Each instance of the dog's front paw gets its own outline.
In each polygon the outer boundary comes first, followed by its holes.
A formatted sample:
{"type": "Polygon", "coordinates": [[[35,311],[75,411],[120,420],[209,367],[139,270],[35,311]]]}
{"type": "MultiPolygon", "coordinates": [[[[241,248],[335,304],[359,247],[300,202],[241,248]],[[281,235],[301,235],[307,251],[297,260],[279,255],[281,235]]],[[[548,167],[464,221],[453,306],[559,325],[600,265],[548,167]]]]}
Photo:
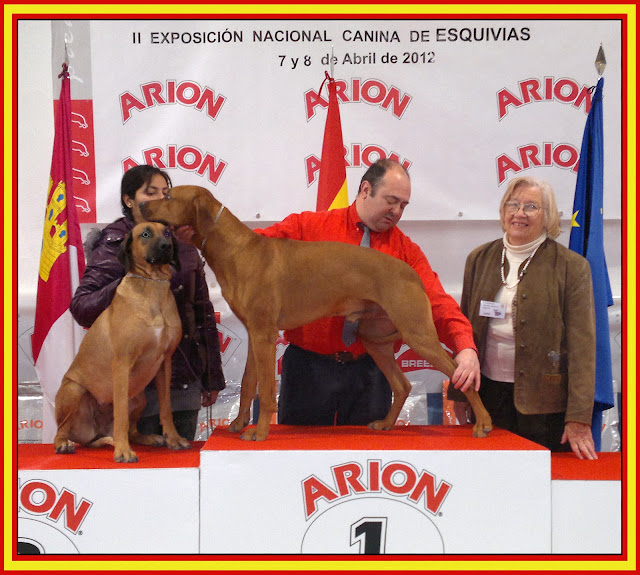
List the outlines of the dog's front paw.
{"type": "Polygon", "coordinates": [[[165,436],[166,444],[169,449],[176,450],[182,450],[191,448],[190,442],[186,439],[180,436],[170,437],[165,436]]]}
{"type": "Polygon", "coordinates": [[[393,424],[389,424],[386,420],[378,420],[368,424],[369,429],[380,430],[389,430],[393,429],[394,425],[393,424]]]}
{"type": "Polygon", "coordinates": [[[129,449],[116,449],[114,452],[114,461],[118,463],[135,463],[139,461],[137,455],[133,450],[129,449]]]}
{"type": "Polygon", "coordinates": [[[60,454],[75,454],[75,443],[69,440],[64,440],[66,441],[55,442],[55,453],[60,454]]]}

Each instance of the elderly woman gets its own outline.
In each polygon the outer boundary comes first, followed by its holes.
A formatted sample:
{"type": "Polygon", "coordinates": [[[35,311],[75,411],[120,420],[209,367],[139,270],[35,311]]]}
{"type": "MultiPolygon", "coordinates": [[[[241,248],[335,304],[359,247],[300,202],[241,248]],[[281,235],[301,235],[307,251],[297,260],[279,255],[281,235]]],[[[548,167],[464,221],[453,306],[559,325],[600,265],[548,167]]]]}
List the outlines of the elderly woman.
{"type": "MultiPolygon", "coordinates": [[[[519,177],[510,182],[500,205],[500,219],[504,237],[473,249],[466,261],[461,308],[472,324],[474,337],[479,353],[482,377],[480,395],[496,426],[506,429],[555,451],[572,451],[581,459],[596,459],[591,424],[595,385],[595,325],[590,267],[586,259],[556,242],[560,220],[553,191],[547,183],[531,177],[519,177]]],[[[456,390],[452,390],[450,398],[457,400],[456,390]]]]}

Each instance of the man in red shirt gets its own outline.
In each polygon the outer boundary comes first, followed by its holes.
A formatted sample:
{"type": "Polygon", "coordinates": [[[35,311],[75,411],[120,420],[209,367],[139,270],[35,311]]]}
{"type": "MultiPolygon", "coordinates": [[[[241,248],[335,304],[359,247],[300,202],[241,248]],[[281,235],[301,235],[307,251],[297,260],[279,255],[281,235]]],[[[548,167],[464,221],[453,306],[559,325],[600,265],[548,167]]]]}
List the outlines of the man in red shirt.
{"type": "MultiPolygon", "coordinates": [[[[411,185],[408,173],[400,164],[392,160],[384,159],[373,164],[363,176],[355,202],[350,207],[321,212],[305,212],[288,216],[282,222],[257,232],[265,236],[310,241],[336,241],[360,245],[364,234],[368,234],[371,248],[391,255],[406,262],[419,274],[431,303],[434,322],[440,339],[453,353],[458,366],[452,378],[455,387],[464,391],[472,386],[479,390],[480,369],[471,326],[452,297],[447,294],[420,248],[396,227],[410,199],[411,185]]],[[[351,346],[343,341],[344,317],[322,318],[297,329],[285,331],[285,336],[290,343],[283,357],[278,414],[278,422],[282,424],[305,425],[364,425],[385,417],[390,407],[392,396],[389,384],[358,339],[351,346]]]]}

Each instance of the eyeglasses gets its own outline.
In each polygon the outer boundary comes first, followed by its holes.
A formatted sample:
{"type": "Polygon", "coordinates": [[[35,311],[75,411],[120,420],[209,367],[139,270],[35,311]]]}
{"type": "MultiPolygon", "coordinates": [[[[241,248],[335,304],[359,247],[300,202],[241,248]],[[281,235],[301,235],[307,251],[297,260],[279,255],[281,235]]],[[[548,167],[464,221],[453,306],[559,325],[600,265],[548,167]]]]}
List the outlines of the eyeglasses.
{"type": "Polygon", "coordinates": [[[540,211],[541,207],[538,205],[533,203],[529,203],[521,204],[517,202],[513,201],[509,201],[504,204],[505,213],[510,214],[516,214],[520,209],[522,207],[525,214],[531,216],[536,215],[540,211]]]}

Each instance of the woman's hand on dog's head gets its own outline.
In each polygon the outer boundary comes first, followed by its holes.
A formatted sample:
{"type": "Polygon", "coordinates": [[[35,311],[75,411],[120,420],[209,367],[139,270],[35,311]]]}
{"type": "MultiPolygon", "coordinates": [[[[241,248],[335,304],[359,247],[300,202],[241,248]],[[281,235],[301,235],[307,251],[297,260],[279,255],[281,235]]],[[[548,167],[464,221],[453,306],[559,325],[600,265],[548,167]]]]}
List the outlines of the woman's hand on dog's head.
{"type": "Polygon", "coordinates": [[[173,233],[176,238],[181,241],[185,243],[190,243],[193,236],[195,232],[191,226],[187,225],[182,226],[177,228],[172,228],[173,233]]]}

